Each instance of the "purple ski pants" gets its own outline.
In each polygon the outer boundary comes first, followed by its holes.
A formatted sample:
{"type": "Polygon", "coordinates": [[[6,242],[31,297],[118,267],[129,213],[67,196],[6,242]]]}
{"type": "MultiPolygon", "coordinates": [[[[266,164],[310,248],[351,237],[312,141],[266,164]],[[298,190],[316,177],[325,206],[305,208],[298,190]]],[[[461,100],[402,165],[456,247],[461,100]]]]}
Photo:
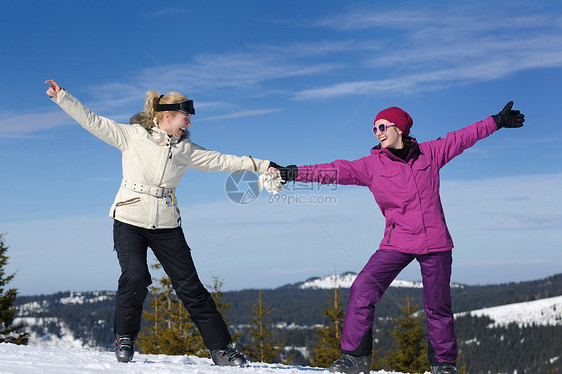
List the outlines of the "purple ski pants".
{"type": "Polygon", "coordinates": [[[374,319],[375,305],[399,273],[415,258],[420,264],[423,284],[424,308],[426,312],[430,363],[455,363],[457,356],[457,347],[454,329],[454,320],[451,307],[450,284],[452,257],[452,250],[422,255],[409,254],[387,249],[380,249],[373,254],[352,285],[342,333],[341,346],[343,352],[359,355],[370,355],[372,351],[372,339],[363,338],[370,335],[374,319]]]}

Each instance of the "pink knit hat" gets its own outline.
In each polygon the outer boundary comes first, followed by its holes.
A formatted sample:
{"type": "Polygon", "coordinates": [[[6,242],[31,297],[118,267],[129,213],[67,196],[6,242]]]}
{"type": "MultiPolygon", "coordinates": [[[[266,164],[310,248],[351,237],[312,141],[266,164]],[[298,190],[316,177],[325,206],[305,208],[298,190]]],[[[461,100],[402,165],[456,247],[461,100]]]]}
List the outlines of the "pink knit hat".
{"type": "Polygon", "coordinates": [[[385,109],[378,113],[374,121],[375,122],[380,119],[384,119],[393,123],[400,129],[405,136],[409,135],[411,127],[413,126],[413,121],[409,114],[400,108],[398,107],[391,107],[386,109],[385,109]]]}

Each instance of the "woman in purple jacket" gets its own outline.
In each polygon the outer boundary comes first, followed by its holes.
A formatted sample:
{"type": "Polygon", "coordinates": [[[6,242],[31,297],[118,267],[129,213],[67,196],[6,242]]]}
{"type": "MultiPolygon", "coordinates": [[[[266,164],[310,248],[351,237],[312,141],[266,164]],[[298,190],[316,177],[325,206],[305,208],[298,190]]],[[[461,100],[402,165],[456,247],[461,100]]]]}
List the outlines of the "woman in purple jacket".
{"type": "Polygon", "coordinates": [[[370,189],[386,220],[384,236],[377,251],[373,254],[352,285],[341,338],[341,349],[344,355],[331,366],[330,371],[349,373],[369,372],[372,352],[372,330],[375,306],[396,276],[414,259],[419,262],[423,281],[424,306],[427,318],[428,344],[428,356],[433,374],[447,374],[456,373],[457,349],[451,305],[450,284],[453,242],[447,227],[439,193],[439,170],[452,159],[502,127],[512,128],[523,126],[524,115],[512,108],[513,102],[509,102],[500,113],[449,134],[444,138],[421,143],[409,136],[413,121],[409,114],[397,107],[386,108],[375,117],[373,132],[381,143],[371,150],[371,155],[354,161],[339,160],[326,164],[279,167],[282,179],[286,181],[315,182],[326,184],[359,185],[370,189]]]}

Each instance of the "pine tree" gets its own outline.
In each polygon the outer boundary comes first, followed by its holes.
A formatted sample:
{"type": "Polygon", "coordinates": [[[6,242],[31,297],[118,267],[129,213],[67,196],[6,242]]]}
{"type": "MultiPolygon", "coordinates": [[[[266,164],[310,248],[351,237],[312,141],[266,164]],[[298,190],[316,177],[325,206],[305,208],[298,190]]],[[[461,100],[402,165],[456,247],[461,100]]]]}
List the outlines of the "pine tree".
{"type": "MultiPolygon", "coordinates": [[[[213,280],[213,285],[207,285],[211,292],[211,294],[216,305],[217,309],[221,314],[227,326],[231,326],[232,322],[226,321],[226,311],[232,307],[232,303],[223,303],[222,300],[223,293],[222,292],[222,287],[224,283],[219,276],[212,276],[213,280]]],[[[231,335],[231,340],[233,344],[242,336],[242,332],[238,332],[231,335]]]]}
{"type": "Polygon", "coordinates": [[[3,234],[0,234],[0,343],[4,342],[23,345],[27,344],[29,338],[28,333],[19,331],[23,328],[22,324],[13,326],[16,309],[13,305],[17,295],[16,289],[12,288],[4,292],[4,286],[12,280],[15,276],[15,274],[5,276],[5,272],[4,268],[7,264],[9,258],[6,254],[9,247],[4,244],[3,234]]]}
{"type": "Polygon", "coordinates": [[[148,305],[152,311],[150,312],[143,309],[142,316],[145,321],[147,326],[139,333],[137,340],[137,345],[141,353],[153,354],[160,353],[161,335],[164,325],[164,320],[162,311],[165,298],[162,295],[162,289],[158,284],[151,287],[148,297],[148,305]]]}
{"type": "Polygon", "coordinates": [[[385,361],[385,357],[382,356],[382,348],[373,347],[372,358],[370,370],[380,370],[384,368],[385,361]]]}
{"type": "Polygon", "coordinates": [[[467,370],[467,366],[465,358],[465,354],[460,354],[458,357],[457,362],[458,374],[466,374],[467,370]]]}
{"type": "Polygon", "coordinates": [[[418,308],[418,305],[411,305],[411,299],[408,295],[406,299],[406,305],[401,308],[404,315],[396,318],[397,326],[394,330],[390,332],[396,343],[396,349],[391,350],[387,355],[386,362],[393,370],[414,373],[424,373],[429,364],[427,357],[427,335],[424,328],[424,317],[415,314],[418,308]]]}
{"type": "Polygon", "coordinates": [[[263,303],[262,294],[262,290],[259,290],[257,301],[249,307],[253,316],[249,331],[251,341],[243,346],[244,349],[250,360],[269,363],[273,363],[276,357],[283,349],[284,343],[277,340],[274,335],[276,329],[271,328],[268,317],[272,312],[270,308],[263,303]]]}
{"type": "MultiPolygon", "coordinates": [[[[188,354],[202,356],[209,356],[201,337],[194,323],[190,322],[189,318],[189,314],[185,309],[173,290],[170,278],[166,275],[154,282],[157,284],[151,287],[148,306],[153,310],[149,311],[143,311],[143,318],[147,323],[148,327],[139,334],[137,344],[142,353],[155,354],[182,355],[188,354]]],[[[162,265],[156,264],[151,267],[158,270],[162,265]]]]}
{"type": "Polygon", "coordinates": [[[343,321],[345,314],[341,307],[341,291],[339,287],[333,288],[333,298],[328,291],[329,303],[329,307],[323,309],[325,316],[329,323],[317,329],[317,341],[313,347],[314,356],[311,361],[312,366],[325,367],[329,367],[335,360],[341,356],[340,349],[341,334],[343,326],[343,321]]]}

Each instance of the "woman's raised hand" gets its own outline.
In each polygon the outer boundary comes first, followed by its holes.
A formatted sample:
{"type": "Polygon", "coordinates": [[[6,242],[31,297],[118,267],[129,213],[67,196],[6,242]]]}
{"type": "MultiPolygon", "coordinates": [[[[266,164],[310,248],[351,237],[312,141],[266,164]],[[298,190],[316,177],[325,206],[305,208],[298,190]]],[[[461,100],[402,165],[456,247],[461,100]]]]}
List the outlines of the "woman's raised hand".
{"type": "Polygon", "coordinates": [[[498,128],[499,129],[503,127],[508,128],[517,128],[522,127],[525,120],[525,116],[518,110],[513,110],[513,101],[509,101],[504,107],[500,113],[491,116],[494,120],[498,128]]]}
{"type": "Polygon", "coordinates": [[[60,85],[56,82],[53,80],[49,80],[45,81],[46,84],[50,84],[50,86],[48,90],[46,92],[51,98],[55,97],[56,98],[58,93],[61,89],[60,85]]]}

